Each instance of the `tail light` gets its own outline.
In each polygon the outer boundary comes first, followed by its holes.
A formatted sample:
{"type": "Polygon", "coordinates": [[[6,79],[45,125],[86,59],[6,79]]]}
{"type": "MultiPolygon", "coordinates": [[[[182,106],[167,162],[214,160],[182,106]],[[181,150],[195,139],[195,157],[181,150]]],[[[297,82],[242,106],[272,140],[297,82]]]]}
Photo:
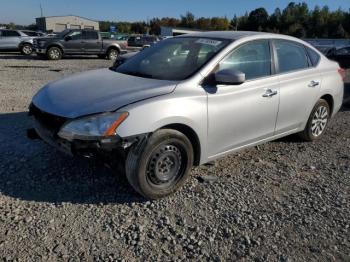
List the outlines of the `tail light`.
{"type": "Polygon", "coordinates": [[[341,76],[343,81],[345,80],[346,74],[346,70],[342,68],[340,68],[339,67],[338,72],[341,76]]]}

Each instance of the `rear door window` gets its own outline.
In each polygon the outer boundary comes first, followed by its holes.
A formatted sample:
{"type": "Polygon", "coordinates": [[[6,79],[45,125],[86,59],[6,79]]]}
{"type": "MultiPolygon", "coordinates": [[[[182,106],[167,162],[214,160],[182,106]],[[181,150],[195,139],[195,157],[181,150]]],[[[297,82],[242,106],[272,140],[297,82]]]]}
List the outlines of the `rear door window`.
{"type": "Polygon", "coordinates": [[[3,31],[3,36],[6,37],[19,37],[20,35],[17,31],[9,30],[5,30],[7,31],[3,31]]]}
{"type": "Polygon", "coordinates": [[[279,40],[275,40],[274,43],[276,49],[278,65],[278,73],[285,73],[305,69],[309,67],[308,61],[305,49],[303,45],[291,41],[279,40]]]}
{"type": "Polygon", "coordinates": [[[83,38],[89,40],[95,40],[99,39],[98,33],[95,31],[84,31],[83,34],[83,38]]]}

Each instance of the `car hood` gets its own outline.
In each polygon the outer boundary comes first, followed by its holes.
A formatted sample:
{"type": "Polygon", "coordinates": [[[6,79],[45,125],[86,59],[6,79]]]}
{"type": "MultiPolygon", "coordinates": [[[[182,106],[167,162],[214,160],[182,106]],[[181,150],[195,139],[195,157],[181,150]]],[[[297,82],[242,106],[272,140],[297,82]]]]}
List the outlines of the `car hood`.
{"type": "Polygon", "coordinates": [[[115,72],[109,69],[99,69],[75,75],[50,83],[43,87],[33,98],[33,104],[41,110],[46,112],[52,114],[68,118],[74,118],[86,115],[111,111],[114,111],[128,104],[153,97],[172,93],[178,82],[172,81],[150,79],[127,75],[115,72]]]}

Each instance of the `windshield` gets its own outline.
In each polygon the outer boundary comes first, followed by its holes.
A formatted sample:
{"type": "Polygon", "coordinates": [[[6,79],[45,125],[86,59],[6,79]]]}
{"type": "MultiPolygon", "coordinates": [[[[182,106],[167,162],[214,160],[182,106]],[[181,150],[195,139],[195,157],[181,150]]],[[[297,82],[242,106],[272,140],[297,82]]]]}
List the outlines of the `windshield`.
{"type": "Polygon", "coordinates": [[[205,64],[225,47],[229,44],[230,40],[220,39],[215,39],[191,37],[182,37],[178,38],[173,38],[161,41],[151,47],[144,50],[128,60],[123,64],[116,68],[115,71],[120,73],[142,77],[165,80],[183,80],[189,77],[199,70],[205,64]]]}

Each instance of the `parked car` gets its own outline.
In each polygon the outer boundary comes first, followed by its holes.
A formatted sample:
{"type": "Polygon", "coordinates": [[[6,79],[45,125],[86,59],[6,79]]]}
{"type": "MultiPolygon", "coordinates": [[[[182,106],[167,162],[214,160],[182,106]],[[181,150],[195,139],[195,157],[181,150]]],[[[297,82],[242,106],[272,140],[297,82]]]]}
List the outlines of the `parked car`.
{"type": "Polygon", "coordinates": [[[133,47],[143,47],[147,46],[148,47],[158,42],[159,40],[159,38],[155,36],[130,36],[128,39],[128,46],[133,47]]]}
{"type": "Polygon", "coordinates": [[[113,60],[117,58],[119,54],[126,53],[127,41],[122,41],[110,39],[103,39],[98,31],[92,30],[66,30],[53,37],[38,38],[34,40],[34,45],[36,52],[39,56],[44,56],[51,60],[59,60],[65,55],[97,55],[101,58],[106,58],[113,60]]]}
{"type": "Polygon", "coordinates": [[[26,34],[18,30],[14,30],[0,29],[0,51],[19,51],[24,55],[28,55],[32,54],[33,50],[33,37],[29,36],[26,34]]]}
{"type": "Polygon", "coordinates": [[[332,55],[333,55],[334,51],[335,53],[336,48],[333,46],[315,46],[316,48],[326,56],[328,57],[332,55]]]}
{"type": "Polygon", "coordinates": [[[319,140],[325,132],[329,120],[341,107],[343,96],[343,71],[336,62],[331,61],[306,42],[289,36],[254,32],[204,32],[180,36],[165,40],[133,56],[117,67],[90,71],[50,83],[44,87],[33,97],[30,109],[35,129],[27,130],[31,138],[39,137],[67,154],[108,159],[125,159],[127,179],[136,191],[148,198],[157,199],[173,193],[185,182],[193,165],[200,165],[240,150],[296,133],[307,141],[319,140]]]}
{"type": "Polygon", "coordinates": [[[350,68],[350,46],[346,46],[335,50],[327,55],[328,58],[333,60],[339,63],[341,67],[346,68],[350,68]]]}

